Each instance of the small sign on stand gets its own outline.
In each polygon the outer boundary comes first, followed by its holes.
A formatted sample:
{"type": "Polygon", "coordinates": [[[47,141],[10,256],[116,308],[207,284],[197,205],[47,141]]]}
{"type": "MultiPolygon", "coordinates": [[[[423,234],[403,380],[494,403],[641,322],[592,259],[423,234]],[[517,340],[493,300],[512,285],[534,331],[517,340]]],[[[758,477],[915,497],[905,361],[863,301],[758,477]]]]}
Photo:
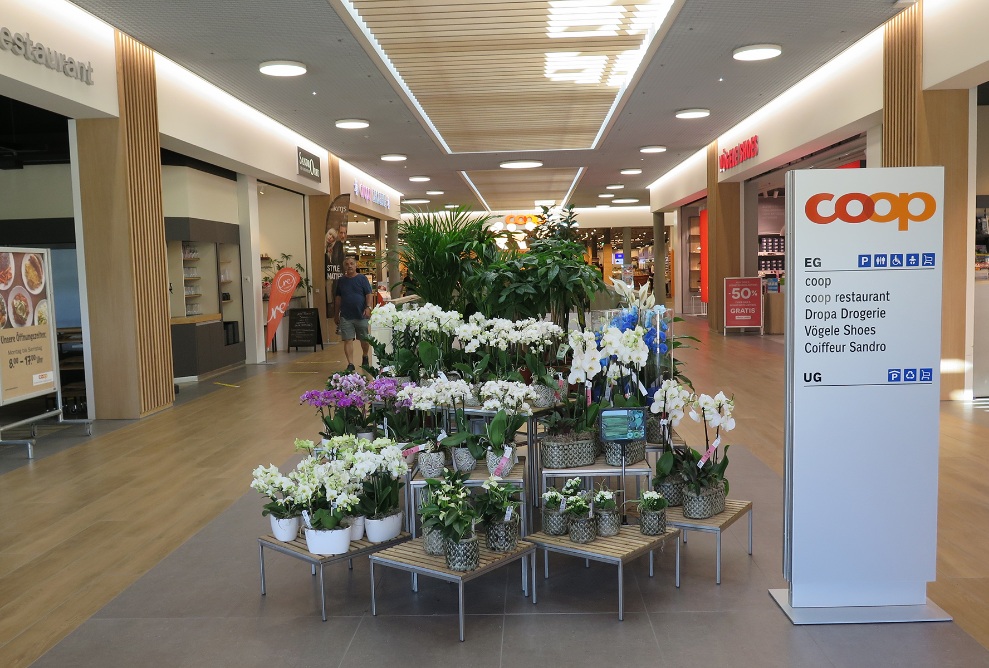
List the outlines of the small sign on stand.
{"type": "MultiPolygon", "coordinates": [[[[599,419],[599,433],[603,442],[618,442],[621,446],[621,470],[621,489],[625,490],[626,468],[626,449],[629,442],[646,439],[646,423],[645,408],[640,407],[608,408],[600,410],[599,419]]],[[[624,524],[626,520],[623,512],[622,520],[624,524]]]]}
{"type": "Polygon", "coordinates": [[[762,294],[762,280],[758,277],[735,277],[724,279],[724,334],[729,329],[759,328],[760,334],[764,334],[764,312],[762,294]]]}

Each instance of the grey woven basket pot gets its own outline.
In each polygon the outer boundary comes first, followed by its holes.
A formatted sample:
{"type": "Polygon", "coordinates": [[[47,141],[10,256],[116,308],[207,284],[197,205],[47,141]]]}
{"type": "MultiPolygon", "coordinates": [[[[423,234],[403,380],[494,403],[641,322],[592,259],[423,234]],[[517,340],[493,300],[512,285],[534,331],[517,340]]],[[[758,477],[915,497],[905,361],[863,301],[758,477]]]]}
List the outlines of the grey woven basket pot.
{"type": "Polygon", "coordinates": [[[418,456],[418,465],[421,473],[424,478],[437,478],[442,475],[445,464],[445,452],[442,450],[438,452],[420,452],[418,456]]]}
{"type": "Polygon", "coordinates": [[[666,435],[666,430],[661,423],[662,419],[658,414],[649,413],[647,417],[646,426],[646,441],[651,444],[665,445],[667,440],[666,435]]]}
{"type": "Polygon", "coordinates": [[[479,564],[479,545],[477,536],[457,541],[455,540],[445,540],[445,555],[447,567],[451,570],[463,572],[474,570],[478,568],[479,564]]]}
{"type": "Polygon", "coordinates": [[[683,479],[676,479],[669,477],[663,481],[655,484],[654,489],[662,494],[667,501],[669,506],[681,506],[683,502],[683,493],[685,486],[683,479]]]}
{"type": "Polygon", "coordinates": [[[561,513],[557,510],[546,509],[544,506],[542,514],[542,529],[546,534],[559,536],[567,534],[568,530],[569,519],[565,514],[561,513]]]}
{"type": "Polygon", "coordinates": [[[617,535],[620,531],[621,527],[621,516],[618,510],[595,510],[597,529],[597,535],[604,537],[617,535]]]}
{"type": "MultiPolygon", "coordinates": [[[[625,465],[629,466],[645,459],[645,453],[646,443],[644,440],[628,442],[625,446],[625,465]]],[[[610,441],[605,443],[605,451],[606,463],[610,466],[622,466],[622,444],[619,442],[612,442],[610,441]]]]}
{"type": "Polygon", "coordinates": [[[445,556],[445,540],[440,532],[434,529],[423,529],[423,544],[424,550],[427,554],[435,556],[445,556]]]}
{"type": "Polygon", "coordinates": [[[702,489],[701,494],[697,495],[688,487],[684,489],[683,498],[683,513],[685,518],[696,519],[706,519],[724,511],[726,496],[723,485],[716,487],[702,489]]]}
{"type": "Polygon", "coordinates": [[[592,542],[596,536],[596,523],[594,518],[584,517],[570,519],[569,534],[571,542],[582,544],[592,542]]]}
{"type": "Polygon", "coordinates": [[[466,472],[473,471],[477,465],[477,461],[471,453],[469,448],[464,448],[454,447],[452,450],[452,458],[453,466],[455,471],[462,471],[466,472]]]}
{"type": "Polygon", "coordinates": [[[543,468],[557,469],[562,468],[571,468],[595,464],[596,452],[592,436],[588,433],[583,435],[579,434],[568,438],[564,437],[548,436],[543,437],[540,443],[540,453],[543,468]]]}
{"type": "Polygon", "coordinates": [[[537,398],[533,401],[533,408],[549,408],[556,404],[556,391],[546,385],[536,384],[529,387],[535,392],[537,398]]]}
{"type": "Polygon", "coordinates": [[[666,532],[666,508],[658,511],[640,510],[640,532],[644,535],[660,535],[666,532]]]}
{"type": "Polygon", "coordinates": [[[519,524],[516,518],[506,522],[503,521],[490,523],[487,527],[486,540],[486,545],[488,549],[496,552],[510,552],[516,549],[518,545],[519,535],[519,524]]]}

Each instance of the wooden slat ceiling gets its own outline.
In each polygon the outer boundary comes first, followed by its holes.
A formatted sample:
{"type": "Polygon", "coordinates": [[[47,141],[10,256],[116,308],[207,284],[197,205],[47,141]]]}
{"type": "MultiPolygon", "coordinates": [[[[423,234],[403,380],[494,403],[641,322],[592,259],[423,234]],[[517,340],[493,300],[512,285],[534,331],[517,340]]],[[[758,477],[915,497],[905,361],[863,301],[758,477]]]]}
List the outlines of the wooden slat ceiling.
{"type": "Polygon", "coordinates": [[[658,12],[664,17],[672,0],[654,0],[625,5],[609,0],[351,0],[354,7],[453,153],[531,150],[581,149],[590,148],[616,97],[631,54],[640,47],[658,12]]]}
{"type": "Polygon", "coordinates": [[[543,168],[536,170],[480,170],[467,172],[467,175],[483,196],[492,210],[508,211],[517,210],[529,211],[533,209],[535,200],[551,199],[561,203],[577,175],[578,169],[543,168]]]}

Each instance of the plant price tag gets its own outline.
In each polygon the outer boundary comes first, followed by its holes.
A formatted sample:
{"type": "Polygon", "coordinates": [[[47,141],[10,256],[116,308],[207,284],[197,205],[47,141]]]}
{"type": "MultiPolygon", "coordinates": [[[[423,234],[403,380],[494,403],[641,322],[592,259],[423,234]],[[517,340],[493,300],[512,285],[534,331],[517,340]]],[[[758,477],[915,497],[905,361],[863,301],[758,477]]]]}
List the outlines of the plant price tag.
{"type": "Polygon", "coordinates": [[[505,522],[509,522],[511,520],[513,513],[513,508],[514,507],[510,506],[506,509],[504,520],[505,522]]]}
{"type": "Polygon", "coordinates": [[[428,442],[423,444],[417,445],[406,449],[402,451],[402,455],[406,457],[410,456],[414,454],[426,450],[429,446],[428,442]]]}
{"type": "Polygon", "coordinates": [[[556,358],[558,361],[562,361],[570,350],[570,346],[566,343],[561,343],[558,349],[556,354],[556,358]]]}
{"type": "Polygon", "coordinates": [[[565,511],[566,507],[566,499],[565,497],[561,500],[560,505],[559,512],[562,513],[565,511]]]}
{"type": "Polygon", "coordinates": [[[304,523],[305,527],[312,530],[312,525],[310,519],[309,513],[306,509],[302,511],[302,516],[304,523]]]}
{"type": "Polygon", "coordinates": [[[715,452],[720,444],[720,436],[713,441],[710,447],[701,458],[698,463],[698,468],[702,468],[703,466],[710,458],[715,452]]]}
{"type": "Polygon", "coordinates": [[[510,447],[506,447],[503,456],[493,472],[493,475],[501,477],[510,467],[509,464],[513,449],[510,447]]]}

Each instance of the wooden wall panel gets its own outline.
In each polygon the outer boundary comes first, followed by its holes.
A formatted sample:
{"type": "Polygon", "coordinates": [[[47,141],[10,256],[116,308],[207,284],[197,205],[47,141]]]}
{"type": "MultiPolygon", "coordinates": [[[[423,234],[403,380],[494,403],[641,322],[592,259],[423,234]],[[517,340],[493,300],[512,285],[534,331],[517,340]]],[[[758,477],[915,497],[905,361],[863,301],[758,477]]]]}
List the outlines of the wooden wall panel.
{"type": "Polygon", "coordinates": [[[887,23],[884,34],[883,128],[882,165],[888,167],[913,166],[917,164],[916,129],[922,84],[922,6],[919,2],[901,12],[887,23]]]}
{"type": "Polygon", "coordinates": [[[719,183],[718,150],[717,141],[708,146],[708,218],[709,222],[708,245],[709,290],[708,313],[708,321],[710,329],[722,332],[724,324],[724,279],[741,275],[740,243],[741,213],[741,184],[737,182],[719,183]]]}

